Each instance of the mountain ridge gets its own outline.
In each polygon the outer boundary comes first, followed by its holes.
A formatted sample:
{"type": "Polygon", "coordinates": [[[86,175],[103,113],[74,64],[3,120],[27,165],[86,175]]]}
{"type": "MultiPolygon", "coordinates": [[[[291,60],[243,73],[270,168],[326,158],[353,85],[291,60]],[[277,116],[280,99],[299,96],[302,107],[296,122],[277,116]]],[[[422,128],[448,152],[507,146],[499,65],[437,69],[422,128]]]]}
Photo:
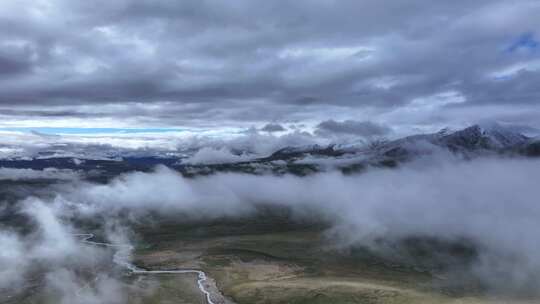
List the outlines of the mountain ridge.
{"type": "Polygon", "coordinates": [[[497,124],[485,125],[477,124],[455,131],[443,129],[436,133],[418,134],[392,140],[376,140],[362,146],[343,146],[336,144],[324,145],[293,146],[281,148],[267,156],[235,162],[207,164],[191,164],[182,162],[184,158],[176,156],[168,157],[161,155],[152,156],[118,155],[113,159],[80,159],[76,157],[53,157],[43,158],[43,152],[39,157],[28,159],[0,159],[0,167],[13,168],[26,168],[42,170],[48,168],[69,169],[93,173],[91,175],[100,179],[113,177],[125,172],[136,171],[151,171],[156,165],[163,165],[173,169],[188,177],[220,173],[233,172],[251,174],[284,174],[307,175],[321,171],[338,170],[348,174],[359,172],[369,167],[395,167],[402,163],[424,156],[439,153],[446,153],[467,159],[489,155],[500,155],[513,157],[540,157],[540,140],[526,136],[520,133],[497,124]]]}

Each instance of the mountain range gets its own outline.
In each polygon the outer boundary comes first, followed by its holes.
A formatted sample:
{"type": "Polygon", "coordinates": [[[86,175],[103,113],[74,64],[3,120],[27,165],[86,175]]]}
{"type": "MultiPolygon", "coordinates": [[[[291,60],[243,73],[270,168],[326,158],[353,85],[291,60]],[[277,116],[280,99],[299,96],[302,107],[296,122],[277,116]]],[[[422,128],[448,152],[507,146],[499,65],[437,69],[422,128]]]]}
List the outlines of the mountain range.
{"type": "MultiPolygon", "coordinates": [[[[89,179],[105,180],[122,173],[132,171],[150,171],[157,165],[163,165],[174,169],[188,177],[228,172],[236,172],[254,174],[285,174],[306,175],[322,171],[339,170],[347,174],[359,172],[369,167],[395,167],[402,163],[414,160],[419,157],[446,154],[465,159],[469,159],[484,156],[525,157],[540,157],[540,139],[529,137],[511,129],[495,124],[489,125],[475,125],[456,131],[445,129],[435,133],[414,135],[394,140],[377,140],[361,146],[350,146],[334,144],[326,146],[314,145],[282,148],[267,156],[244,161],[207,164],[192,164],[185,162],[185,158],[177,156],[118,156],[113,159],[82,159],[74,157],[42,157],[18,159],[0,159],[0,167],[9,168],[23,168],[39,170],[52,167],[59,169],[70,169],[85,172],[89,179]]],[[[42,151],[40,155],[46,155],[48,151],[42,151]]]]}

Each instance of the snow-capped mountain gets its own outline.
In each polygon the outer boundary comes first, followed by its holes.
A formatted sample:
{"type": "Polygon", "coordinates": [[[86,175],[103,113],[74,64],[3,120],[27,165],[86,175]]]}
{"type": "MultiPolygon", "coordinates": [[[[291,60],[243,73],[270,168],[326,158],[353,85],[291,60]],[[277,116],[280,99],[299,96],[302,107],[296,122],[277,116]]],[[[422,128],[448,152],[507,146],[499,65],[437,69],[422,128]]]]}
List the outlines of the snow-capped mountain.
{"type": "Polygon", "coordinates": [[[152,155],[142,154],[138,155],[117,153],[114,159],[79,157],[77,155],[57,157],[50,155],[43,157],[44,153],[39,153],[37,157],[32,158],[0,160],[0,167],[13,168],[25,168],[42,170],[50,167],[90,172],[99,179],[112,177],[124,172],[152,170],[156,165],[163,165],[173,168],[186,176],[206,175],[221,172],[238,172],[252,174],[289,174],[304,175],[327,170],[340,170],[345,173],[359,172],[371,166],[393,167],[405,162],[425,156],[444,153],[468,159],[488,155],[500,155],[522,157],[540,157],[540,140],[523,135],[509,128],[494,124],[488,125],[475,125],[461,130],[451,131],[444,129],[436,133],[414,135],[391,141],[375,141],[362,146],[316,145],[289,147],[280,149],[266,157],[242,159],[221,163],[190,163],[182,162],[183,156],[177,153],[152,155]]]}
{"type": "Polygon", "coordinates": [[[440,139],[449,149],[457,151],[463,149],[471,151],[472,150],[497,150],[514,148],[526,144],[529,140],[529,138],[519,133],[503,127],[497,124],[492,124],[485,126],[475,125],[442,137],[440,139]]]}

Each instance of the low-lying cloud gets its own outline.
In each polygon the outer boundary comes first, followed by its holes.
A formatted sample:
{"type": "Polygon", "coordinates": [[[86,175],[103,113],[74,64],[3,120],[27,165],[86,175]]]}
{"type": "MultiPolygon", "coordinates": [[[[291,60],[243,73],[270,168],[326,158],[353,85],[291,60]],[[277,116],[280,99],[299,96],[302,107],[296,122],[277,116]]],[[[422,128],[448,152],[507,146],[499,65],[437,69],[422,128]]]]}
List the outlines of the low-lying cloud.
{"type": "MultiPolygon", "coordinates": [[[[305,177],[287,176],[258,176],[242,174],[219,174],[205,177],[187,178],[165,167],[159,167],[152,173],[139,172],[123,175],[104,185],[76,183],[70,188],[62,188],[50,206],[67,217],[93,218],[98,215],[111,219],[127,212],[134,219],[141,218],[151,213],[177,217],[181,220],[247,216],[255,212],[260,205],[290,208],[297,218],[318,216],[332,225],[328,231],[341,246],[377,246],[377,240],[397,240],[415,237],[423,237],[452,242],[466,241],[474,244],[479,253],[476,261],[469,271],[491,287],[515,290],[522,288],[533,290],[540,285],[540,245],[536,240],[540,225],[540,207],[537,203],[540,191],[536,184],[540,177],[540,161],[528,159],[512,159],[486,158],[469,161],[430,158],[413,162],[396,169],[371,169],[360,175],[346,176],[337,172],[328,172],[305,177]]],[[[17,248],[26,245],[18,245],[9,234],[2,234],[3,241],[14,243],[8,248],[17,248]]],[[[5,264],[17,265],[18,261],[12,262],[14,255],[7,252],[4,256],[5,264]]],[[[45,242],[64,242],[64,239],[49,239],[45,242]]],[[[52,225],[54,231],[61,231],[59,226],[52,225]]],[[[68,238],[66,246],[74,243],[68,238]]]]}
{"type": "Polygon", "coordinates": [[[194,155],[182,161],[182,163],[191,164],[218,164],[231,163],[251,160],[253,157],[246,154],[233,154],[228,148],[224,147],[218,148],[204,147],[196,152],[194,155]]]}
{"type": "Polygon", "coordinates": [[[88,304],[99,303],[125,303],[122,299],[123,293],[118,290],[122,283],[113,277],[114,273],[109,266],[102,267],[109,264],[109,252],[103,248],[84,245],[76,234],[76,230],[67,222],[61,219],[61,210],[34,197],[20,202],[20,213],[29,219],[29,224],[33,227],[28,234],[5,229],[0,230],[0,289],[6,298],[17,297],[17,293],[32,285],[40,286],[50,299],[56,299],[60,303],[88,304]],[[88,277],[96,272],[95,277],[88,277]]]}
{"type": "Polygon", "coordinates": [[[0,167],[0,180],[10,180],[14,181],[21,180],[44,179],[67,180],[72,180],[77,179],[81,177],[81,173],[68,169],[46,168],[42,170],[27,169],[15,168],[8,168],[0,167]]]}

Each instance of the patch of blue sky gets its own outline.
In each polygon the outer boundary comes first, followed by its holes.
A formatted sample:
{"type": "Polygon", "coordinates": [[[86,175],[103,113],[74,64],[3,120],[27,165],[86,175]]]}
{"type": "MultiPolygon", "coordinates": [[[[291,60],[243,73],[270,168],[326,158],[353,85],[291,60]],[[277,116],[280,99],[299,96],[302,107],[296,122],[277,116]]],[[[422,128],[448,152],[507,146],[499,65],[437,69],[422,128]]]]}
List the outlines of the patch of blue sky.
{"type": "Polygon", "coordinates": [[[528,50],[533,51],[540,47],[540,42],[535,38],[534,33],[528,32],[529,33],[525,33],[520,36],[507,48],[507,52],[512,53],[519,50],[523,49],[527,49],[528,50]]]}
{"type": "Polygon", "coordinates": [[[513,78],[511,75],[503,75],[501,76],[497,76],[493,77],[493,80],[498,81],[504,81],[509,80],[513,78]]]}

